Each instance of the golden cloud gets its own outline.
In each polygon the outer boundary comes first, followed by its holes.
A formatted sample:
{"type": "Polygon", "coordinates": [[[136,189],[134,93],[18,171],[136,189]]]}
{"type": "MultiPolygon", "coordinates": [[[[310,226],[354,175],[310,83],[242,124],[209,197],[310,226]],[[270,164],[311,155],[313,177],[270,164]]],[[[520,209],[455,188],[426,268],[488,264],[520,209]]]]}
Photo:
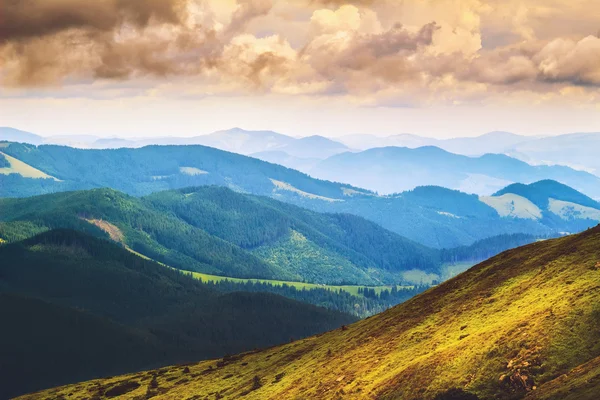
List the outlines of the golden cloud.
{"type": "Polygon", "coordinates": [[[131,80],[151,77],[161,82],[167,79],[194,78],[195,85],[206,85],[208,93],[257,91],[292,94],[340,95],[381,97],[393,103],[393,98],[432,97],[457,101],[509,90],[548,92],[579,86],[587,90],[596,90],[600,85],[600,40],[593,29],[598,14],[592,0],[577,0],[567,6],[559,0],[491,0],[330,1],[326,0],[116,0],[0,0],[3,21],[0,25],[0,80],[4,87],[63,85],[100,80],[131,80]],[[556,36],[552,34],[552,26],[556,26],[556,36]]]}

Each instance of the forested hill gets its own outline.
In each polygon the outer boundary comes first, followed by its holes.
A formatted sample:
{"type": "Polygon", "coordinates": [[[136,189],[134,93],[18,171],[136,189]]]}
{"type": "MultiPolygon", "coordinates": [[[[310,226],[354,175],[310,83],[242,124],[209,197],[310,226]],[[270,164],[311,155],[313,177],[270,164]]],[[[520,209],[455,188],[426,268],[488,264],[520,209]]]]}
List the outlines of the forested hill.
{"type": "Polygon", "coordinates": [[[276,257],[274,246],[288,245],[289,236],[304,243],[312,243],[328,252],[339,254],[354,264],[372,270],[370,274],[378,275],[380,270],[391,273],[396,273],[412,268],[430,272],[438,272],[439,263],[437,252],[402,237],[360,217],[348,214],[324,214],[311,211],[265,197],[243,195],[221,187],[198,187],[157,193],[143,198],[157,209],[170,212],[189,223],[225,240],[247,249],[252,249],[254,254],[263,254],[268,257],[276,257]]]}
{"type": "MultiPolygon", "coordinates": [[[[342,199],[352,187],[311,178],[307,175],[297,171],[249,157],[199,145],[181,146],[150,146],[137,149],[120,149],[88,150],[52,145],[37,146],[14,143],[5,143],[1,151],[58,180],[30,179],[18,175],[0,176],[0,197],[20,197],[58,191],[108,187],[134,195],[143,195],[158,191],[197,185],[221,185],[256,194],[271,195],[274,189],[281,188],[281,196],[295,197],[307,194],[325,199],[342,199]]],[[[353,189],[354,195],[367,191],[353,189]]]]}
{"type": "Polygon", "coordinates": [[[541,209],[548,209],[551,199],[568,202],[582,206],[596,209],[600,209],[600,203],[596,201],[576,190],[568,186],[552,180],[544,180],[527,185],[523,184],[513,184],[508,186],[495,194],[494,196],[501,196],[507,194],[513,194],[518,195],[529,200],[541,209]]]}
{"type": "Polygon", "coordinates": [[[222,294],[179,272],[141,258],[115,244],[71,230],[52,230],[21,242],[0,245],[0,316],[3,326],[0,336],[0,375],[2,379],[0,398],[6,398],[27,392],[72,382],[169,364],[225,355],[286,342],[335,328],[353,321],[354,317],[265,293],[239,293],[222,294]]]}
{"type": "MultiPolygon", "coordinates": [[[[190,365],[190,372],[197,375],[183,383],[173,383],[183,377],[180,367],[166,368],[156,381],[162,400],[210,396],[217,392],[220,399],[266,399],[289,398],[324,399],[507,399],[543,399],[596,400],[600,389],[600,252],[600,226],[577,235],[537,243],[509,251],[482,263],[462,274],[388,311],[332,332],[259,352],[190,365]]],[[[131,399],[152,390],[144,373],[84,383],[37,394],[28,399],[35,400],[72,393],[75,398],[105,391],[127,382],[130,388],[127,394],[131,399]]]]}
{"type": "Polygon", "coordinates": [[[109,189],[59,193],[22,199],[0,199],[0,238],[9,241],[19,240],[48,229],[57,228],[72,228],[117,241],[132,250],[176,268],[230,277],[276,279],[331,284],[350,284],[371,285],[385,283],[400,283],[406,271],[419,270],[425,273],[438,273],[440,265],[439,253],[404,238],[360,217],[337,214],[321,214],[267,198],[241,194],[222,187],[201,187],[157,193],[140,199],[109,189]]]}

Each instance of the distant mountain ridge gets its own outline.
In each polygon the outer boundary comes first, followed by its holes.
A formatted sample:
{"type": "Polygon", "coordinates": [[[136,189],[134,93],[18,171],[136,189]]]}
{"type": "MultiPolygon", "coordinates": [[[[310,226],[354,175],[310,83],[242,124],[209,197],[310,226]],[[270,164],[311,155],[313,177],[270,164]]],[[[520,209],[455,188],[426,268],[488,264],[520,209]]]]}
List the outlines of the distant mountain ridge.
{"type": "MultiPolygon", "coordinates": [[[[435,146],[456,154],[472,156],[480,156],[487,153],[508,155],[533,165],[561,165],[593,173],[600,176],[600,163],[596,154],[596,149],[600,148],[600,132],[571,133],[554,136],[528,136],[515,134],[510,132],[495,131],[474,137],[459,137],[448,139],[439,139],[406,133],[387,136],[378,136],[367,134],[345,135],[327,139],[336,144],[335,152],[330,154],[341,153],[344,145],[353,151],[364,151],[372,148],[391,147],[402,147],[415,148],[427,146],[435,146]]],[[[289,144],[293,145],[285,149],[286,155],[298,158],[315,158],[313,153],[303,156],[294,155],[293,142],[298,139],[271,131],[252,131],[236,128],[193,137],[166,137],[133,139],[117,138],[103,138],[85,135],[43,137],[11,128],[0,128],[0,140],[37,144],[57,144],[83,148],[97,148],[142,147],[148,145],[174,145],[201,144],[247,155],[277,150],[282,151],[289,144]]],[[[290,167],[307,164],[298,162],[289,164],[281,164],[290,167]]]]}
{"type": "Polygon", "coordinates": [[[44,138],[35,134],[17,129],[8,127],[0,127],[0,141],[6,141],[13,142],[26,143],[36,145],[43,144],[44,138]]]}
{"type": "Polygon", "coordinates": [[[594,197],[600,198],[600,177],[581,171],[562,166],[532,166],[522,161],[500,154],[488,154],[478,157],[471,157],[455,154],[433,146],[415,148],[391,147],[370,149],[359,153],[348,152],[336,155],[318,163],[309,172],[312,176],[322,179],[347,183],[385,194],[396,193],[413,189],[418,186],[435,185],[482,195],[489,195],[512,183],[518,182],[527,184],[541,180],[550,179],[560,181],[594,197]]]}
{"type": "Polygon", "coordinates": [[[503,131],[496,131],[473,137],[459,137],[447,139],[440,139],[410,134],[401,134],[382,137],[366,134],[341,136],[339,140],[351,147],[364,151],[372,148],[387,147],[402,147],[415,148],[429,146],[435,146],[450,152],[464,155],[479,156],[488,153],[502,153],[513,146],[522,143],[531,141],[537,139],[536,137],[525,136],[503,131]]]}
{"type": "Polygon", "coordinates": [[[271,131],[253,131],[236,128],[214,132],[210,134],[190,137],[179,137],[173,136],[167,137],[128,139],[115,137],[111,138],[102,138],[90,135],[57,136],[43,137],[27,132],[11,128],[0,128],[0,141],[5,141],[37,145],[46,144],[50,145],[55,144],[79,148],[94,149],[137,148],[153,145],[201,145],[245,155],[274,151],[281,151],[292,157],[324,159],[332,155],[350,150],[344,144],[325,137],[316,135],[305,137],[297,138],[271,131]]]}
{"type": "MultiPolygon", "coordinates": [[[[471,195],[458,191],[435,186],[428,186],[388,196],[359,197],[340,202],[318,204],[320,210],[328,212],[340,212],[356,214],[373,221],[390,230],[415,241],[436,248],[449,248],[466,245],[493,236],[507,234],[524,233],[539,236],[579,232],[597,224],[600,220],[597,209],[574,203],[553,202],[551,207],[541,209],[527,199],[517,194],[509,193],[499,196],[483,196],[471,195]]],[[[578,198],[586,204],[592,204],[596,201],[578,192],[578,198]]],[[[315,203],[304,201],[305,206],[311,208],[318,207],[315,203]]],[[[557,181],[553,183],[562,187],[557,181]]]]}
{"type": "Polygon", "coordinates": [[[392,146],[415,148],[426,146],[435,146],[453,153],[472,156],[480,156],[486,153],[505,154],[534,165],[561,165],[593,173],[600,176],[600,162],[596,151],[600,146],[600,132],[571,133],[553,136],[528,136],[518,135],[508,132],[491,132],[477,137],[469,137],[446,139],[438,139],[408,134],[379,137],[371,135],[357,135],[341,136],[338,140],[355,149],[366,150],[372,148],[392,146]]]}

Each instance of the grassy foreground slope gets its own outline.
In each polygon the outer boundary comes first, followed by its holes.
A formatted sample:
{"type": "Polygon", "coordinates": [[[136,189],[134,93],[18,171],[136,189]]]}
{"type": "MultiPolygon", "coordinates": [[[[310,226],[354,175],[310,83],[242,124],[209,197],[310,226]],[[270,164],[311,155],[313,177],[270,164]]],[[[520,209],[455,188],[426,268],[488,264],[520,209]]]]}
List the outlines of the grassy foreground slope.
{"type": "Polygon", "coordinates": [[[570,398],[591,399],[599,390],[597,358],[600,354],[600,226],[578,235],[536,243],[500,254],[449,281],[383,313],[345,328],[271,349],[193,365],[187,369],[176,367],[74,385],[23,397],[29,399],[55,398],[70,394],[69,399],[81,399],[96,395],[102,399],[114,387],[132,387],[120,398],[131,399],[151,395],[156,399],[237,398],[243,394],[245,399],[432,399],[450,391],[464,391],[485,399],[516,399],[524,397],[562,399],[559,390],[572,384],[570,398]],[[576,367],[576,372],[560,378],[576,367]]]}

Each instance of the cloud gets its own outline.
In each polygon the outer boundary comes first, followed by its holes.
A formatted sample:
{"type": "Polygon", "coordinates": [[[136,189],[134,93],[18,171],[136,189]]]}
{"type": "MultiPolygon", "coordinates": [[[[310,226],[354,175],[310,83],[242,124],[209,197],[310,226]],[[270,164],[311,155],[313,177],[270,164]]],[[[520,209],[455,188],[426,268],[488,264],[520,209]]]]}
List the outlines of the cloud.
{"type": "Polygon", "coordinates": [[[578,41],[563,39],[555,39],[543,47],[532,59],[537,63],[541,79],[546,81],[568,83],[580,85],[600,86],[600,38],[596,36],[588,36],[578,41]]]}
{"type": "Polygon", "coordinates": [[[202,94],[237,93],[269,93],[351,97],[369,104],[426,104],[436,101],[458,103],[515,91],[539,94],[576,92],[569,88],[578,87],[591,91],[600,88],[600,39],[596,36],[598,15],[593,0],[579,0],[567,7],[559,0],[407,0],[400,2],[389,0],[365,1],[289,0],[96,0],[0,0],[3,21],[0,25],[0,84],[5,87],[65,87],[103,82],[144,81],[133,86],[149,90],[166,82],[194,82],[190,92],[202,94]]]}
{"type": "Polygon", "coordinates": [[[70,29],[81,29],[98,32],[104,32],[109,31],[125,23],[130,23],[138,27],[142,27],[148,25],[152,19],[162,22],[179,23],[181,10],[184,5],[183,1],[177,0],[96,0],[84,3],[80,0],[0,0],[0,9],[2,13],[2,22],[0,26],[0,38],[2,42],[32,38],[37,38],[61,32],[70,29]]]}
{"type": "Polygon", "coordinates": [[[243,31],[249,21],[268,12],[271,6],[270,0],[256,0],[246,1],[235,8],[225,29],[214,19],[201,19],[197,22],[191,12],[193,5],[207,7],[206,2],[192,2],[184,0],[100,0],[83,4],[83,0],[0,0],[0,6],[8,23],[0,25],[2,41],[0,45],[1,77],[3,86],[33,86],[64,83],[64,79],[128,79],[143,76],[196,75],[208,68],[223,64],[221,57],[223,50],[232,39],[243,31]]]}

